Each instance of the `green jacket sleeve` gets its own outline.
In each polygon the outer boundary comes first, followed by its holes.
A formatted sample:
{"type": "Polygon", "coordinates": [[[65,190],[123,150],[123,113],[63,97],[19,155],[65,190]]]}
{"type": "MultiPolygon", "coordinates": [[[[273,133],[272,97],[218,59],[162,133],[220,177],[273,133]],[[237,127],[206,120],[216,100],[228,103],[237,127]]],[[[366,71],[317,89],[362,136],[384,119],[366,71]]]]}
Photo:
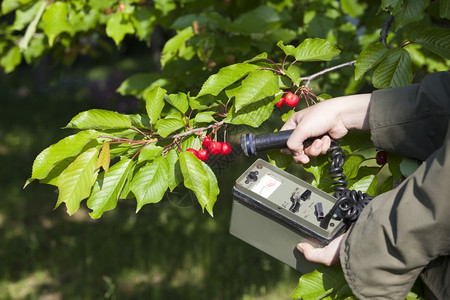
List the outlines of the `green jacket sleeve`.
{"type": "Polygon", "coordinates": [[[436,73],[425,78],[421,84],[387,90],[380,90],[372,94],[369,120],[373,142],[378,147],[420,159],[424,161],[422,165],[398,187],[373,199],[363,211],[357,222],[348,231],[341,246],[340,257],[346,279],[355,295],[361,299],[405,299],[417,277],[428,263],[439,256],[450,255],[450,96],[450,73],[436,73]]]}

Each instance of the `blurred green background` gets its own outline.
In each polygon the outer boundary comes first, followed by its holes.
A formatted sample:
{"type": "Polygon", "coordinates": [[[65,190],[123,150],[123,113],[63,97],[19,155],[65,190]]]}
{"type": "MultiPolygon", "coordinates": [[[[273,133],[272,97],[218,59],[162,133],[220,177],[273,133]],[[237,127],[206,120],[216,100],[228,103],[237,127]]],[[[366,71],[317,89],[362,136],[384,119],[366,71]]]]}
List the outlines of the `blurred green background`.
{"type": "Polygon", "coordinates": [[[116,210],[107,213],[99,220],[91,220],[83,203],[79,212],[69,218],[63,205],[54,210],[57,198],[57,188],[32,182],[26,189],[22,187],[30,175],[33,160],[40,151],[68,135],[70,131],[62,129],[78,112],[92,108],[109,109],[127,113],[137,113],[142,109],[136,98],[121,96],[114,91],[126,77],[134,73],[153,69],[151,54],[144,48],[139,49],[131,46],[99,57],[85,57],[70,67],[52,63],[52,58],[47,56],[33,66],[22,66],[10,75],[0,74],[0,299],[221,299],[289,299],[298,281],[299,273],[230,235],[228,229],[231,210],[233,182],[254,160],[243,160],[235,149],[230,157],[210,162],[220,181],[221,193],[214,209],[214,219],[202,212],[193,194],[183,188],[166,195],[160,204],[146,205],[137,215],[135,200],[120,201],[116,210]]]}

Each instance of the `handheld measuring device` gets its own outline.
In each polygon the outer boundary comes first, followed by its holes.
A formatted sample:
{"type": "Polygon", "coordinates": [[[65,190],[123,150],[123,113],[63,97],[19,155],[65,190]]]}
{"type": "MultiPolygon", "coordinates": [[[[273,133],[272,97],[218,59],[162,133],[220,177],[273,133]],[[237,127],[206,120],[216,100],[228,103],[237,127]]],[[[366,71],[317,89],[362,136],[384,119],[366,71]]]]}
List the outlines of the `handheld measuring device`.
{"type": "MultiPolygon", "coordinates": [[[[334,196],[328,194],[293,175],[280,169],[261,159],[257,159],[236,181],[233,190],[233,202],[230,226],[230,233],[253,246],[285,263],[303,273],[309,273],[320,265],[307,261],[304,257],[296,248],[298,242],[307,242],[316,247],[323,247],[345,231],[349,222],[355,220],[364,206],[372,198],[366,194],[359,194],[364,196],[353,204],[348,200],[359,193],[346,190],[345,175],[342,174],[342,167],[345,157],[341,149],[337,160],[335,156],[333,165],[333,156],[337,153],[332,153],[332,169],[329,173],[338,172],[332,178],[340,177],[336,182],[340,183],[334,196]]],[[[241,146],[246,156],[255,155],[258,151],[286,147],[286,142],[292,131],[282,131],[280,132],[255,136],[251,134],[241,135],[241,146]]],[[[312,143],[313,139],[305,141],[305,148],[312,143]]]]}

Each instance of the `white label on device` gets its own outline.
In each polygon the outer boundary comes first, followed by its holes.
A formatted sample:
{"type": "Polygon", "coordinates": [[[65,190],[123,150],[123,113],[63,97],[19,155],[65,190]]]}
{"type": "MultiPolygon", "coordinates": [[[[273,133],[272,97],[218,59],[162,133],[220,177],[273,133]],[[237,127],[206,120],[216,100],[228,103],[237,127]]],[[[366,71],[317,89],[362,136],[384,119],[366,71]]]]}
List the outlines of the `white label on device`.
{"type": "Polygon", "coordinates": [[[276,178],[268,174],[266,174],[250,189],[254,192],[267,199],[281,184],[282,182],[280,181],[276,178]]]}

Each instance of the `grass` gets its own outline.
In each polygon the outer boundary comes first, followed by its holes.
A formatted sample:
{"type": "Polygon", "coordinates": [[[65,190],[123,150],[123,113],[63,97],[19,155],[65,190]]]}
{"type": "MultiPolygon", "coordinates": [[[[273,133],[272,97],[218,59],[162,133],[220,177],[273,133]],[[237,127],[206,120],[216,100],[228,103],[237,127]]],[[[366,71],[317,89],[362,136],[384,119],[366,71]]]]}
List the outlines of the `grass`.
{"type": "Polygon", "coordinates": [[[214,165],[219,177],[221,193],[214,210],[214,219],[201,211],[192,193],[180,188],[173,193],[167,194],[159,204],[145,206],[139,213],[135,214],[136,203],[131,200],[121,201],[115,210],[106,214],[99,220],[91,220],[84,205],[75,215],[68,217],[64,205],[54,209],[57,197],[56,188],[32,182],[24,191],[23,186],[30,175],[33,160],[40,151],[68,134],[67,130],[60,130],[77,112],[91,108],[115,109],[119,106],[136,113],[138,109],[134,100],[112,93],[125,75],[119,72],[97,71],[105,77],[94,79],[92,69],[88,78],[83,76],[83,69],[67,70],[62,69],[56,78],[41,65],[38,69],[24,68],[12,75],[0,75],[0,196],[0,299],[232,299],[289,299],[300,275],[286,266],[230,235],[228,231],[232,199],[231,190],[233,182],[251,162],[241,161],[236,155],[230,159],[240,161],[229,164],[221,160],[214,165]]]}

